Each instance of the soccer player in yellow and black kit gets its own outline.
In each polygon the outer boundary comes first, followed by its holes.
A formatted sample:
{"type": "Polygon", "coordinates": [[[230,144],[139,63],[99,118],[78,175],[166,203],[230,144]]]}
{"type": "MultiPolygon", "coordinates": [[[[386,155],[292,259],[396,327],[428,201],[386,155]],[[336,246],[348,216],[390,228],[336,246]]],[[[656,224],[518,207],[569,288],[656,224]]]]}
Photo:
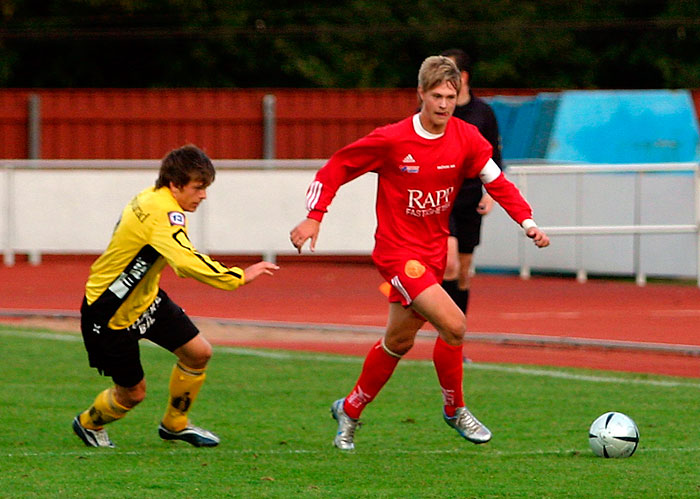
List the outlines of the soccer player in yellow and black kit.
{"type": "Polygon", "coordinates": [[[263,260],[243,270],[237,267],[229,268],[196,250],[187,236],[187,220],[184,212],[194,212],[206,196],[206,189],[214,181],[215,169],[205,153],[191,144],[169,152],[163,160],[155,187],[147,188],[135,196],[124,209],[107,250],[92,264],[81,309],[81,329],[90,364],[102,374],[112,378],[114,385],[100,393],[90,407],[76,416],[72,425],[75,432],[88,447],[115,447],[103,426],[121,418],[145,398],[146,388],[143,369],[140,361],[138,341],[143,337],[173,352],[177,357],[170,381],[168,406],[158,429],[160,437],[166,440],[183,440],[195,446],[217,446],[220,440],[215,434],[190,424],[188,413],[205,379],[205,370],[212,353],[211,346],[181,308],[175,304],[159,286],[160,276],[166,264],[170,265],[179,277],[190,277],[223,290],[233,290],[252,281],[262,274],[272,274],[279,267],[263,260]]]}

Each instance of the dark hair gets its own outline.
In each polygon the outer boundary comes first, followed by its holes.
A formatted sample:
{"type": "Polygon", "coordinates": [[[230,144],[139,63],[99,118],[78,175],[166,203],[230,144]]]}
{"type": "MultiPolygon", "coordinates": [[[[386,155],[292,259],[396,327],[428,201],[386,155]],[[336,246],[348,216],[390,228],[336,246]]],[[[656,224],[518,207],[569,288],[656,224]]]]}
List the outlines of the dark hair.
{"type": "Polygon", "coordinates": [[[459,71],[465,71],[471,74],[472,70],[472,62],[470,57],[464,50],[456,48],[452,48],[444,51],[440,54],[443,56],[453,58],[459,71]]]}
{"type": "Polygon", "coordinates": [[[210,185],[215,180],[215,169],[209,157],[200,149],[191,144],[172,150],[163,158],[158,178],[155,183],[156,188],[169,187],[171,181],[176,187],[180,188],[188,184],[192,180],[202,182],[205,187],[210,185]]]}

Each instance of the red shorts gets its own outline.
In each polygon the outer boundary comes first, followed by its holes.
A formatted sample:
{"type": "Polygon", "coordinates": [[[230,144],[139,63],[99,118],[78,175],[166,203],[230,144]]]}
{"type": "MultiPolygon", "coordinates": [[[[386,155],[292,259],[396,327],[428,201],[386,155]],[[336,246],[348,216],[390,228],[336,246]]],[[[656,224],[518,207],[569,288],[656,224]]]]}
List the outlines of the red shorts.
{"type": "Polygon", "coordinates": [[[379,272],[386,281],[390,283],[392,287],[388,298],[390,302],[399,302],[404,306],[409,306],[419,294],[431,285],[441,283],[445,266],[445,259],[443,258],[440,265],[432,264],[425,259],[414,255],[381,255],[373,254],[373,260],[379,272]]]}

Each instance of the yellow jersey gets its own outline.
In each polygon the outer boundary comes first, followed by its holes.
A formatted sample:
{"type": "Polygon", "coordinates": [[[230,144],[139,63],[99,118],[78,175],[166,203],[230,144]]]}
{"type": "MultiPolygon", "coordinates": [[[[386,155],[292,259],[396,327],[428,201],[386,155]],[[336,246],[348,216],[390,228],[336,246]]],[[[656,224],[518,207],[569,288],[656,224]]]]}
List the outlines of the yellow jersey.
{"type": "Polygon", "coordinates": [[[154,301],[158,293],[160,277],[166,264],[170,265],[179,277],[191,277],[199,281],[224,290],[232,290],[246,283],[243,270],[237,267],[228,267],[197,251],[190,242],[187,233],[187,217],[167,187],[158,188],[152,187],[144,190],[134,197],[124,209],[106,251],[92,264],[85,291],[86,300],[92,311],[103,318],[111,329],[123,329],[133,324],[154,301]]]}

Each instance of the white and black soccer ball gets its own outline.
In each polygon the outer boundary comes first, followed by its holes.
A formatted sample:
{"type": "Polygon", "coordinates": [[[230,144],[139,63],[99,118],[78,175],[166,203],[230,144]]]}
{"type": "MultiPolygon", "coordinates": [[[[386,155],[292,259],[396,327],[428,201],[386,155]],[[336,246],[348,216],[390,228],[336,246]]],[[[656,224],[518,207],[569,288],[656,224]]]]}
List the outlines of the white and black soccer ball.
{"type": "Polygon", "coordinates": [[[592,450],[598,457],[613,458],[622,458],[632,456],[636,450],[639,442],[639,433],[638,428],[634,421],[629,417],[619,412],[607,412],[596,419],[591,425],[589,431],[589,443],[592,450]]]}

